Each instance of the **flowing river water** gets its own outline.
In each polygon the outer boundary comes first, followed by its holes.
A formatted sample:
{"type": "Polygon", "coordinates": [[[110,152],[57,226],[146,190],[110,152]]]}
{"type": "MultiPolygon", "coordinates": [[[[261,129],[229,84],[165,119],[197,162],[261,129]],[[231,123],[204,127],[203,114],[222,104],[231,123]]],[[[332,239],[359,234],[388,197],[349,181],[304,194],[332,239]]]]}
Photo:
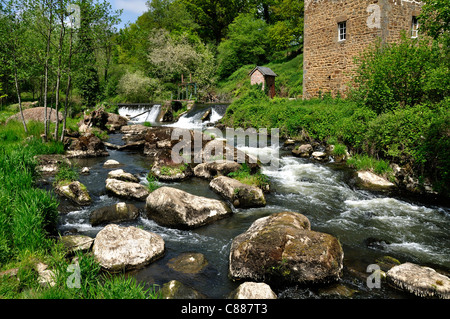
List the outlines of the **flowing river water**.
{"type": "MultiPolygon", "coordinates": [[[[368,266],[376,263],[385,256],[390,256],[402,262],[412,262],[446,272],[450,271],[450,207],[421,201],[421,198],[401,197],[394,194],[375,192],[356,188],[352,182],[352,171],[336,163],[323,164],[307,159],[293,157],[289,151],[278,148],[267,147],[260,149],[245,146],[241,149],[249,153],[279,156],[279,166],[275,167],[269,165],[263,166],[262,172],[269,177],[271,192],[266,195],[267,204],[264,208],[235,209],[232,216],[197,229],[187,231],[162,227],[147,218],[143,212],[136,221],[123,223],[123,225],[133,225],[161,235],[165,242],[166,252],[163,258],[142,269],[131,273],[136,279],[150,285],[154,284],[161,285],[175,279],[196,290],[209,298],[224,298],[240,284],[230,280],[228,276],[228,264],[231,242],[238,235],[246,231],[255,220],[277,212],[292,211],[304,214],[311,222],[312,230],[328,233],[338,238],[344,250],[344,267],[342,279],[338,283],[322,287],[283,287],[274,289],[279,298],[410,298],[411,296],[395,289],[383,282],[380,288],[367,288],[368,266]],[[186,252],[198,252],[204,254],[209,264],[200,274],[190,275],[177,272],[166,266],[169,260],[186,252]]],[[[79,167],[91,167],[91,174],[86,176],[80,175],[80,181],[88,188],[94,203],[87,208],[79,208],[62,199],[59,230],[63,233],[73,231],[94,237],[103,227],[92,227],[89,222],[89,215],[95,209],[124,201],[106,193],[105,181],[110,170],[103,167],[105,160],[113,159],[123,164],[121,168],[140,177],[142,184],[147,183],[145,178],[151,167],[151,161],[140,152],[109,150],[110,156],[106,158],[76,159],[75,164],[79,167]]],[[[193,194],[218,199],[222,199],[209,188],[209,181],[193,178],[182,182],[158,184],[181,189],[193,194]]],[[[170,125],[188,128],[198,128],[202,125],[195,121],[199,117],[197,113],[183,116],[178,122],[170,125]]],[[[122,134],[111,134],[109,142],[123,145],[122,134]]],[[[224,114],[224,108],[217,108],[212,114],[211,123],[224,114]]],[[[126,201],[144,210],[145,202],[126,201]]]]}

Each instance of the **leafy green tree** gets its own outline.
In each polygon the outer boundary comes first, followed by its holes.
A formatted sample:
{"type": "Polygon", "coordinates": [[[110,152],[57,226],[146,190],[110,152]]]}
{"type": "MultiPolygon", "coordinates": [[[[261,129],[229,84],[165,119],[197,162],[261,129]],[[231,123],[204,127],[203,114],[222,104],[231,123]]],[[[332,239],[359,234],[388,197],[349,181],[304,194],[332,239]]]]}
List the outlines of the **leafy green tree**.
{"type": "Polygon", "coordinates": [[[422,8],[422,12],[420,16],[421,30],[422,30],[435,39],[440,39],[446,41],[447,45],[450,45],[450,8],[449,4],[447,0],[423,0],[424,4],[422,8]]]}
{"type": "Polygon", "coordinates": [[[380,41],[370,50],[363,53],[357,60],[358,65],[354,79],[355,86],[352,95],[361,103],[371,108],[379,114],[399,108],[410,107],[425,102],[439,102],[450,94],[450,64],[449,57],[445,53],[445,47],[435,42],[430,43],[428,39],[413,39],[403,36],[400,42],[387,45],[382,45],[380,41]]]}
{"type": "Polygon", "coordinates": [[[304,0],[276,0],[272,6],[273,16],[272,20],[274,20],[269,30],[269,36],[272,44],[277,51],[282,51],[292,47],[300,47],[303,43],[304,0]]]}
{"type": "Polygon", "coordinates": [[[214,74],[214,56],[210,49],[197,37],[193,37],[186,33],[179,35],[172,35],[166,30],[160,29],[154,31],[149,40],[150,44],[149,48],[148,59],[151,65],[151,73],[157,78],[165,82],[178,82],[183,74],[185,76],[192,75],[192,80],[200,86],[205,86],[213,80],[214,74]]]}
{"type": "Polygon", "coordinates": [[[229,26],[227,39],[220,43],[218,50],[218,73],[221,78],[227,77],[240,67],[247,64],[261,64],[265,63],[270,55],[270,42],[267,36],[267,31],[268,27],[265,21],[255,17],[255,14],[240,14],[229,26]]]}
{"type": "Polygon", "coordinates": [[[247,0],[230,0],[226,1],[214,0],[176,0],[184,3],[194,20],[200,27],[198,33],[204,42],[212,42],[218,45],[226,35],[227,28],[239,14],[249,12],[252,7],[252,2],[247,0]]]}

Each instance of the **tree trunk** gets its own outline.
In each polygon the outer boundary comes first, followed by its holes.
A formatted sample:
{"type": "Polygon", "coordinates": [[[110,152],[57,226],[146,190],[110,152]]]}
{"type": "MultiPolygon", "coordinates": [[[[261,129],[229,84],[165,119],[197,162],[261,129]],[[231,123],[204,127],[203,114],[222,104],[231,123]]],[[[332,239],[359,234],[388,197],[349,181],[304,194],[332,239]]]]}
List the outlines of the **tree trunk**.
{"type": "Polygon", "coordinates": [[[44,129],[45,127],[44,138],[44,139],[46,143],[48,139],[49,123],[47,113],[47,106],[48,84],[48,76],[49,66],[50,52],[50,48],[52,28],[53,12],[53,8],[52,1],[50,1],[49,7],[49,11],[50,15],[49,18],[49,22],[47,36],[47,41],[46,54],[44,70],[44,98],[44,129]]]}
{"type": "Polygon", "coordinates": [[[28,134],[28,131],[24,116],[23,114],[21,96],[20,89],[18,81],[17,67],[15,64],[14,69],[14,74],[16,90],[18,98],[19,108],[20,113],[22,122],[24,127],[25,133],[28,134]]]}

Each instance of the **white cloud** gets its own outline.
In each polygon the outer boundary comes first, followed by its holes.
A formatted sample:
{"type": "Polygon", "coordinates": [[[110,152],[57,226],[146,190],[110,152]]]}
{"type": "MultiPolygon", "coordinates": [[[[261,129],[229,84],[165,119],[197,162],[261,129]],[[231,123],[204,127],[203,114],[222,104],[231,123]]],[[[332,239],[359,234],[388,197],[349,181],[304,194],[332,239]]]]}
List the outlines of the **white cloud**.
{"type": "Polygon", "coordinates": [[[146,5],[147,0],[114,0],[116,1],[111,1],[111,2],[113,6],[114,7],[118,9],[124,9],[124,12],[127,11],[137,14],[141,14],[147,11],[148,9],[146,5]]]}

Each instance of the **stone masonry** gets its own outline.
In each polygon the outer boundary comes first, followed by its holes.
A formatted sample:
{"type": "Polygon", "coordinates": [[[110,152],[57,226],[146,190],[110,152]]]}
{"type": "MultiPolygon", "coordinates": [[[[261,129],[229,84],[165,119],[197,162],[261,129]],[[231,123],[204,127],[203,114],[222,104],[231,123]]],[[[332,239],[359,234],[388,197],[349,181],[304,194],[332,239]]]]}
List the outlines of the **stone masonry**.
{"type": "Polygon", "coordinates": [[[413,17],[419,16],[422,3],[414,0],[305,0],[304,50],[303,77],[303,99],[317,98],[320,94],[326,94],[346,96],[355,68],[354,58],[358,56],[378,39],[383,43],[390,43],[398,41],[401,37],[402,31],[405,31],[407,36],[411,36],[411,31],[413,23],[413,17]],[[345,26],[345,39],[342,39],[342,26],[345,26]]]}

